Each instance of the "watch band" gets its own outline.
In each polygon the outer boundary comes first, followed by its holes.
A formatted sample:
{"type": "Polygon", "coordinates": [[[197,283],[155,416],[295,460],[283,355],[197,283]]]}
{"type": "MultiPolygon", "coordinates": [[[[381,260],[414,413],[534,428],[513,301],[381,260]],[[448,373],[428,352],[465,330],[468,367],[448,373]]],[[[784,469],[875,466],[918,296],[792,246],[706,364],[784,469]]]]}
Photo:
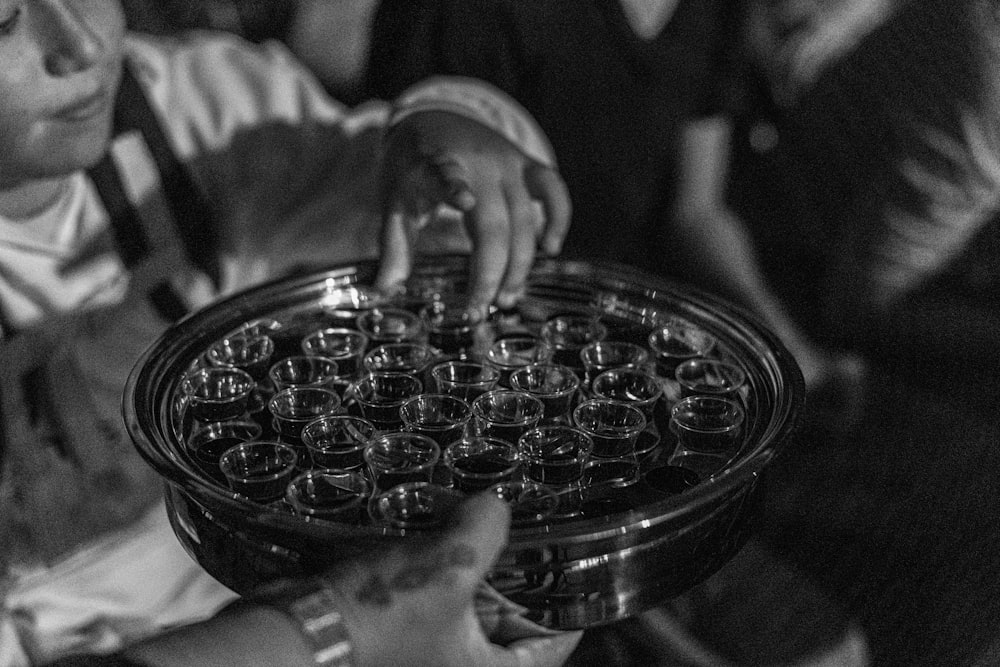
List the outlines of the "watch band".
{"type": "Polygon", "coordinates": [[[353,651],[349,635],[342,621],[342,615],[336,608],[336,598],[328,586],[320,578],[292,583],[287,581],[267,586],[264,592],[253,597],[256,601],[279,608],[294,620],[313,651],[314,663],[317,667],[351,667],[353,651]]]}

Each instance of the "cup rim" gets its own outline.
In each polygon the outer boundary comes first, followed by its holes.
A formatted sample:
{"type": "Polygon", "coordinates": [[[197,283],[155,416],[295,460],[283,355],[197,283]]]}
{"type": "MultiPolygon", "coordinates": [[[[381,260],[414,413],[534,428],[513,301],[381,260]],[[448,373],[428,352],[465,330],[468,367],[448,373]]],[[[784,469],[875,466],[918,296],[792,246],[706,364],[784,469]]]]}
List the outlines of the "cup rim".
{"type": "Polygon", "coordinates": [[[357,329],[353,329],[346,327],[326,327],[313,330],[304,336],[300,342],[300,348],[305,355],[310,355],[319,354],[335,360],[339,358],[349,358],[363,354],[364,350],[368,348],[369,338],[365,333],[357,329]],[[321,352],[312,351],[308,348],[307,341],[312,340],[327,333],[331,335],[339,334],[350,337],[355,337],[359,338],[359,345],[357,349],[333,355],[326,351],[321,352]]]}
{"type": "Polygon", "coordinates": [[[579,378],[571,368],[563,364],[551,362],[535,362],[516,369],[511,373],[509,382],[513,391],[522,391],[531,395],[549,398],[556,398],[565,396],[579,389],[581,383],[579,378]],[[568,382],[567,387],[551,392],[545,392],[519,387],[519,379],[524,375],[538,369],[557,369],[568,382]]]}
{"type": "Polygon", "coordinates": [[[739,390],[746,382],[746,371],[736,363],[711,357],[696,357],[683,360],[674,370],[674,378],[682,387],[705,394],[728,394],[739,390]],[[683,371],[689,368],[701,365],[710,365],[724,368],[728,371],[732,371],[739,381],[730,387],[714,386],[697,383],[693,383],[689,380],[682,377],[683,371]]]}
{"type": "Polygon", "coordinates": [[[334,407],[329,408],[333,411],[341,410],[342,405],[342,401],[339,395],[336,391],[324,387],[314,386],[299,386],[295,387],[289,387],[276,392],[268,401],[267,406],[272,415],[276,419],[290,421],[306,421],[307,423],[317,418],[316,414],[307,415],[306,418],[282,414],[274,408],[286,397],[298,393],[321,393],[328,398],[334,407]]]}
{"type": "Polygon", "coordinates": [[[517,445],[501,439],[487,436],[468,436],[446,446],[442,454],[442,460],[444,464],[453,474],[457,474],[463,478],[479,480],[509,474],[517,469],[521,462],[520,451],[517,445]],[[480,442],[489,446],[505,450],[511,453],[510,465],[502,471],[487,473],[479,473],[468,471],[461,471],[457,473],[454,466],[455,458],[454,452],[463,446],[474,442],[480,442]]]}
{"type": "Polygon", "coordinates": [[[377,429],[371,421],[361,416],[349,414],[335,414],[319,416],[304,425],[301,434],[301,438],[307,449],[326,453],[334,449],[319,446],[314,440],[309,430],[311,426],[325,423],[331,421],[347,421],[364,424],[366,429],[370,429],[369,435],[363,440],[356,441],[353,447],[337,447],[336,452],[351,453],[361,449],[377,434],[377,429]]]}
{"type": "Polygon", "coordinates": [[[664,390],[662,385],[654,375],[643,369],[624,366],[607,369],[595,376],[591,384],[591,391],[599,398],[633,404],[646,404],[653,403],[664,395],[664,390]],[[647,380],[650,386],[655,387],[655,393],[652,395],[640,400],[632,400],[624,401],[601,393],[598,387],[601,379],[610,377],[616,373],[625,373],[640,376],[647,380]]]}
{"type": "MultiPolygon", "coordinates": [[[[530,446],[530,439],[543,433],[556,432],[562,432],[571,434],[582,438],[583,444],[581,448],[581,455],[584,460],[592,453],[594,445],[592,437],[584,430],[572,425],[562,424],[547,424],[534,427],[525,432],[519,439],[517,445],[520,453],[523,459],[540,460],[544,460],[537,456],[533,455],[530,446]]],[[[575,462],[576,458],[571,461],[575,462]]]]}
{"type": "Polygon", "coordinates": [[[227,469],[231,467],[225,464],[230,455],[238,450],[256,448],[262,445],[266,445],[280,451],[285,455],[290,456],[290,460],[284,461],[284,465],[278,470],[265,476],[255,477],[255,481],[263,483],[277,479],[285,475],[290,469],[294,470],[298,463],[298,453],[292,445],[275,440],[250,440],[235,445],[225,450],[219,457],[219,469],[227,479],[233,479],[233,475],[227,469]]]}
{"type": "Polygon", "coordinates": [[[421,470],[432,467],[440,460],[441,452],[440,444],[428,436],[416,433],[404,431],[395,431],[376,433],[369,441],[362,452],[365,463],[371,467],[377,467],[377,461],[373,461],[376,455],[377,447],[381,444],[389,441],[406,439],[420,443],[424,447],[420,451],[428,453],[428,458],[417,465],[403,468],[392,468],[388,470],[421,470]]]}
{"type": "Polygon", "coordinates": [[[304,354],[287,356],[277,361],[269,367],[267,377],[275,387],[286,389],[292,387],[323,387],[339,377],[339,366],[334,358],[321,354],[304,354]],[[290,382],[286,380],[280,380],[275,377],[277,369],[283,364],[287,364],[291,362],[307,361],[312,365],[316,363],[325,363],[330,365],[329,370],[320,377],[309,382],[290,382]]]}
{"type": "Polygon", "coordinates": [[[670,410],[670,422],[677,428],[683,428],[689,431],[695,431],[707,433],[723,433],[740,428],[746,419],[746,411],[737,400],[720,395],[710,394],[697,394],[679,400],[670,410]],[[690,404],[702,401],[707,401],[723,403],[728,407],[733,409],[738,418],[735,423],[722,427],[693,429],[676,420],[676,415],[690,404]]]}
{"type": "Polygon", "coordinates": [[[465,424],[471,419],[472,415],[471,407],[467,402],[460,398],[447,393],[431,392],[414,395],[405,400],[400,407],[400,416],[404,425],[417,425],[423,427],[426,425],[418,421],[412,421],[407,412],[407,407],[418,402],[433,399],[441,400],[447,403],[455,404],[457,407],[464,408],[464,412],[460,418],[456,420],[448,417],[447,425],[440,427],[445,430],[452,428],[460,424],[465,424]]]}
{"type": "Polygon", "coordinates": [[[498,369],[491,364],[468,360],[461,360],[451,359],[433,365],[430,370],[430,374],[433,379],[438,382],[444,381],[453,383],[464,386],[476,386],[493,384],[499,381],[500,373],[498,369]],[[475,368],[484,373],[489,373],[491,377],[486,379],[469,382],[463,381],[459,381],[448,378],[441,378],[439,371],[444,368],[453,368],[456,367],[464,367],[475,368]]]}
{"type": "Polygon", "coordinates": [[[236,366],[208,366],[194,369],[188,372],[182,377],[180,385],[182,395],[186,397],[189,401],[194,400],[204,403],[215,404],[227,403],[249,397],[256,387],[256,382],[250,374],[236,366]],[[219,375],[222,374],[235,375],[241,382],[242,390],[237,394],[224,397],[205,397],[189,391],[193,378],[200,375],[219,375]]]}
{"type": "Polygon", "coordinates": [[[540,399],[527,392],[511,389],[493,389],[482,394],[475,399],[471,407],[473,416],[489,423],[509,425],[521,425],[536,422],[544,413],[544,405],[540,399]],[[532,414],[516,421],[498,421],[485,413],[483,407],[489,400],[501,395],[514,395],[530,404],[534,410],[532,414]]]}
{"type": "Polygon", "coordinates": [[[294,476],[287,485],[284,497],[297,513],[305,515],[321,517],[334,515],[357,508],[371,497],[373,486],[370,480],[362,473],[355,470],[351,470],[332,468],[315,468],[301,472],[294,476]],[[319,475],[330,476],[349,476],[352,480],[359,479],[364,482],[364,491],[359,493],[356,497],[333,508],[323,508],[302,504],[298,496],[293,493],[293,489],[297,488],[300,482],[319,476],[319,475]]]}

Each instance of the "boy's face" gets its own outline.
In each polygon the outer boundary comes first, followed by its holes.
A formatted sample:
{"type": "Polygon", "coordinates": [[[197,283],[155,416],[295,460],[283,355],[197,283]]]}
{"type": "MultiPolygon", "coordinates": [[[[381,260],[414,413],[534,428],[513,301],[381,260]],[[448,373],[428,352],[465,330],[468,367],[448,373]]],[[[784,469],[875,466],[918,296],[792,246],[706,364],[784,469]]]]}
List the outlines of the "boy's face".
{"type": "Polygon", "coordinates": [[[109,140],[113,103],[120,75],[124,20],[117,0],[0,0],[0,189],[20,185],[31,180],[56,177],[91,165],[101,157],[109,140]]]}

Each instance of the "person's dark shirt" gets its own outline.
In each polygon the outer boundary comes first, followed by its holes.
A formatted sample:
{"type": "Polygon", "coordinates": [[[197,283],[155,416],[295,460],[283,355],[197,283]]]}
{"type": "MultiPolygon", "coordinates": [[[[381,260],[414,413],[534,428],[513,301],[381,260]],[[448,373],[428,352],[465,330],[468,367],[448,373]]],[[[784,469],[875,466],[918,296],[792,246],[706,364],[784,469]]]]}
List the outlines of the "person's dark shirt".
{"type": "Polygon", "coordinates": [[[564,257],[628,262],[644,269],[663,272],[667,267],[662,254],[662,236],[677,174],[677,141],[681,125],[690,120],[726,111],[732,82],[730,57],[735,32],[733,3],[728,0],[681,0],[672,18],[656,38],[644,42],[630,27],[618,0],[384,0],[375,19],[367,92],[375,97],[392,98],[408,85],[430,74],[465,75],[485,79],[511,94],[534,115],[550,139],[573,202],[573,221],[564,249],[564,257]]]}

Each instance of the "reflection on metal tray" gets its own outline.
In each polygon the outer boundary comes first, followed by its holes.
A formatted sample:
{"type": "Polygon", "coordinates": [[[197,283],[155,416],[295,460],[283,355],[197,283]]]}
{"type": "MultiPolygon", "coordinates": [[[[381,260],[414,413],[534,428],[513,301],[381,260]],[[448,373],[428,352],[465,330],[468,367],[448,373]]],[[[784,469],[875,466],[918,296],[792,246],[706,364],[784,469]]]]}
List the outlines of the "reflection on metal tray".
{"type": "MultiPolygon", "coordinates": [[[[801,415],[804,392],[801,375],[790,355],[771,333],[738,309],[682,287],[623,267],[545,260],[533,269],[526,298],[513,310],[492,312],[487,328],[479,330],[466,353],[477,356],[494,338],[524,332],[535,333],[556,314],[587,314],[608,328],[607,338],[645,343],[651,332],[680,317],[716,340],[710,356],[734,363],[745,373],[746,383],[740,399],[746,414],[741,447],[728,458],[692,478],[680,462],[666,467],[673,445],[664,408],[657,409],[655,423],[665,443],[644,461],[639,482],[618,490],[574,515],[513,526],[508,545],[489,577],[493,586],[530,610],[535,621],[554,628],[580,628],[614,621],[646,610],[711,575],[739,550],[759,518],[768,465],[791,439],[801,415]]],[[[164,478],[168,510],[178,538],[195,559],[220,581],[243,593],[270,577],[322,570],[341,560],[407,537],[401,529],[309,519],[274,506],[257,504],[225,488],[201,469],[184,448],[185,415],[179,389],[180,379],[214,341],[251,322],[277,320],[298,336],[320,327],[355,324],[359,315],[378,307],[414,306],[464,291],[465,258],[451,257],[420,264],[406,294],[389,302],[370,288],[377,267],[369,261],[284,279],[234,296],[187,318],[168,330],[138,362],[127,383],[124,405],[126,424],[138,450],[164,478]]],[[[667,393],[677,390],[666,378],[667,393]]]]}

